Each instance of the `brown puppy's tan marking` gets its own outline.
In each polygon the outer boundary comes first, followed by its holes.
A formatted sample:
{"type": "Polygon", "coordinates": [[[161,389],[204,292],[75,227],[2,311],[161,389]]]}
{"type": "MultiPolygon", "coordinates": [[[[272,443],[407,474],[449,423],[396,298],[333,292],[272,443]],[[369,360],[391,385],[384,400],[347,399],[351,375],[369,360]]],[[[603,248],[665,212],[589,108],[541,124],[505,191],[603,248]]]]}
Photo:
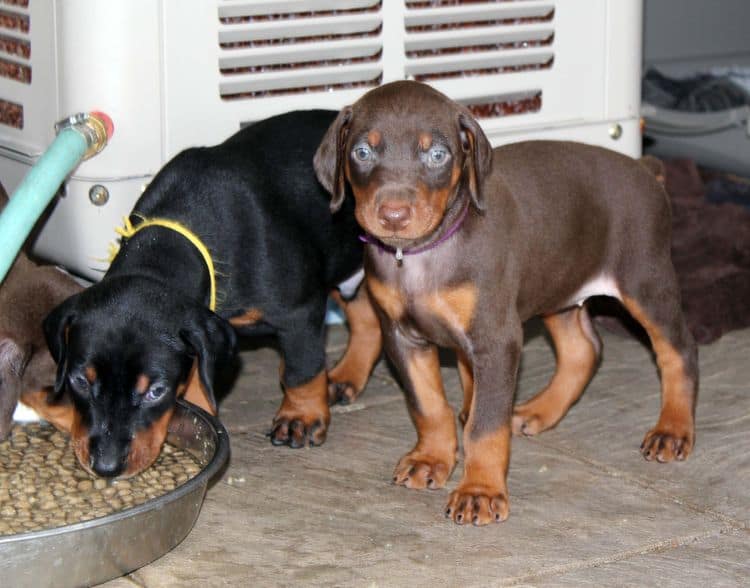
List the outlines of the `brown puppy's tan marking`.
{"type": "Polygon", "coordinates": [[[444,486],[456,463],[457,442],[456,429],[453,411],[446,401],[440,375],[437,349],[434,345],[413,352],[408,359],[408,374],[412,397],[410,404],[410,413],[417,429],[418,441],[413,450],[402,457],[395,469],[393,477],[394,483],[411,488],[440,488],[444,486]]]}
{"type": "Polygon", "coordinates": [[[446,325],[458,332],[464,332],[468,331],[475,314],[477,299],[476,287],[472,284],[466,283],[453,288],[447,288],[426,295],[424,301],[425,305],[435,316],[440,318],[446,325]]]}
{"type": "Polygon", "coordinates": [[[463,444],[465,457],[464,474],[459,486],[451,493],[446,510],[446,516],[459,524],[470,522],[479,526],[494,522],[504,521],[509,516],[509,504],[506,480],[510,457],[510,430],[506,427],[502,427],[495,432],[489,433],[477,439],[473,439],[471,433],[471,413],[464,434],[463,444]]]}
{"type": "MultiPolygon", "coordinates": [[[[448,327],[456,332],[464,332],[468,331],[475,314],[477,299],[477,293],[474,285],[466,283],[453,288],[431,293],[425,296],[423,304],[448,327]]],[[[473,396],[473,389],[474,385],[472,367],[465,353],[459,349],[456,353],[458,370],[464,396],[463,405],[458,417],[462,425],[466,424],[473,396]]]]}
{"type": "Polygon", "coordinates": [[[366,286],[361,285],[354,299],[347,301],[342,298],[337,289],[330,295],[344,311],[349,329],[349,343],[344,355],[328,374],[329,382],[328,386],[330,402],[352,403],[364,388],[371,370],[380,355],[382,347],[382,339],[379,322],[370,302],[366,286]]]}
{"type": "Polygon", "coordinates": [[[418,137],[418,143],[420,148],[424,151],[428,150],[432,144],[433,139],[431,133],[421,132],[418,137]]]}
{"type": "Polygon", "coordinates": [[[404,295],[398,290],[388,286],[375,278],[367,277],[367,287],[372,297],[392,320],[398,320],[404,315],[406,308],[406,301],[404,295]]]}
{"type": "Polygon", "coordinates": [[[281,406],[277,412],[272,425],[274,430],[278,429],[283,434],[284,438],[289,438],[289,445],[294,448],[303,447],[309,438],[310,445],[321,445],[325,440],[328,426],[330,422],[330,412],[328,404],[327,373],[323,370],[309,382],[297,387],[286,388],[281,406]]]}
{"type": "Polygon", "coordinates": [[[575,307],[571,309],[544,317],[544,323],[552,338],[557,358],[556,370],[549,384],[530,400],[515,407],[513,419],[513,434],[534,435],[555,426],[578,399],[593,375],[598,361],[601,345],[592,327],[585,307],[575,307]]]}
{"type": "Polygon", "coordinates": [[[381,141],[382,137],[381,133],[378,130],[374,129],[368,133],[367,137],[369,144],[373,147],[378,147],[381,141]]]}
{"type": "Polygon", "coordinates": [[[416,203],[413,206],[417,218],[423,217],[427,219],[420,230],[427,232],[434,230],[440,221],[442,211],[444,211],[451,198],[455,193],[457,183],[460,178],[460,169],[454,168],[450,184],[444,188],[437,189],[421,182],[417,182],[417,191],[418,195],[416,203]]]}
{"type": "Polygon", "coordinates": [[[643,326],[650,338],[661,376],[662,398],[661,412],[656,426],[647,433],[641,446],[644,457],[648,460],[655,459],[660,462],[686,459],[692,451],[695,435],[694,431],[695,393],[696,383],[687,373],[684,359],[635,300],[624,296],[623,303],[633,317],[643,326]]]}

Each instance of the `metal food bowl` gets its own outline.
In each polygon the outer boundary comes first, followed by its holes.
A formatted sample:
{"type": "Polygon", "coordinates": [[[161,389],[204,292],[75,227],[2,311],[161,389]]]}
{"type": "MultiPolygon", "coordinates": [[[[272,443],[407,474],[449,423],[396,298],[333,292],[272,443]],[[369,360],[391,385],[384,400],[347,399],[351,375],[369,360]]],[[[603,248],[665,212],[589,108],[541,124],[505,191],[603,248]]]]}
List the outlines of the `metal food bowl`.
{"type": "Polygon", "coordinates": [[[190,453],[203,468],[196,476],[172,491],[134,507],[84,522],[45,530],[0,537],[0,557],[3,585],[17,587],[56,587],[90,586],[124,575],[155,560],[179,544],[187,535],[197,519],[209,482],[223,467],[229,456],[228,434],[219,421],[199,408],[179,400],[169,426],[167,442],[190,453]]]}

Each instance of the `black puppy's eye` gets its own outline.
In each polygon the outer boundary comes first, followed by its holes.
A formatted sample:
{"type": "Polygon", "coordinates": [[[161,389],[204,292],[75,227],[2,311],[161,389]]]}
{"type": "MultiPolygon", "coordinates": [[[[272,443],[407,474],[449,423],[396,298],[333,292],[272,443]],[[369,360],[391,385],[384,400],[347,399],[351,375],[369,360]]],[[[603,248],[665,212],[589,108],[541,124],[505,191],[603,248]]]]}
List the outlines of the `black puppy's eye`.
{"type": "Polygon", "coordinates": [[[75,392],[81,396],[87,396],[90,392],[91,388],[91,384],[84,375],[75,373],[70,375],[68,379],[70,385],[74,392],[75,392]]]}
{"type": "Polygon", "coordinates": [[[449,158],[449,154],[447,150],[441,147],[436,146],[431,148],[428,152],[428,160],[431,165],[438,166],[443,165],[449,158]]]}
{"type": "Polygon", "coordinates": [[[364,162],[368,161],[372,159],[372,151],[369,146],[365,144],[360,144],[354,148],[353,153],[354,157],[358,160],[364,162]]]}
{"type": "Polygon", "coordinates": [[[158,383],[153,383],[145,393],[143,397],[145,402],[155,402],[161,400],[165,395],[168,389],[165,385],[158,383]]]}

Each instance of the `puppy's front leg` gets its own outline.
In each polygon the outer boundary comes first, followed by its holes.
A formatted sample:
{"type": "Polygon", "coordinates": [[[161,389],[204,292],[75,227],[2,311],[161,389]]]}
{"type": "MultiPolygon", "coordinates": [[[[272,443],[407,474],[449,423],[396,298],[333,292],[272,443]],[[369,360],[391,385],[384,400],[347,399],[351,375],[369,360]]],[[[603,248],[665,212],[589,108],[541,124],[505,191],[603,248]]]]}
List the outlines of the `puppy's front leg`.
{"type": "Polygon", "coordinates": [[[456,425],[453,411],[445,397],[441,375],[437,348],[433,345],[417,345],[408,341],[396,327],[385,329],[384,336],[389,355],[400,373],[407,398],[410,414],[417,430],[418,439],[414,449],[402,457],[395,469],[393,479],[395,484],[417,489],[444,487],[456,464],[457,442],[456,425]]]}
{"type": "MultiPolygon", "coordinates": [[[[325,344],[322,312],[319,321],[313,326],[301,323],[296,327],[280,333],[278,337],[283,356],[282,367],[282,385],[284,389],[284,399],[272,422],[272,427],[268,434],[273,445],[287,445],[293,448],[321,445],[325,441],[330,421],[330,412],[328,404],[328,382],[325,367],[325,344]]],[[[325,306],[320,304],[321,310],[325,306]]]]}
{"type": "Polygon", "coordinates": [[[504,326],[497,329],[487,329],[474,338],[474,352],[469,359],[472,363],[474,388],[470,408],[463,434],[464,472],[458,487],[451,493],[446,510],[446,515],[459,525],[469,521],[478,526],[505,520],[510,512],[506,480],[510,456],[512,404],[522,346],[522,332],[520,320],[510,318],[504,326]]]}

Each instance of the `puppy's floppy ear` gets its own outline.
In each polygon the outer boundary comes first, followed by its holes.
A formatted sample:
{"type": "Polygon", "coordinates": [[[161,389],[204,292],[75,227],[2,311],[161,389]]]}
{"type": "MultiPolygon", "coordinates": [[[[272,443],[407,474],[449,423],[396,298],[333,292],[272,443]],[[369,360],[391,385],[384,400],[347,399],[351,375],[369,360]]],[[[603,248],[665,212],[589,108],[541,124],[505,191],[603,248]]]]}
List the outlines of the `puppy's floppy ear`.
{"type": "Polygon", "coordinates": [[[48,347],[54,360],[57,364],[57,372],[54,387],[54,398],[57,399],[63,391],[67,369],[67,339],[68,329],[75,319],[76,315],[76,309],[77,295],[74,295],[52,310],[43,321],[43,330],[48,347]]]}
{"type": "Polygon", "coordinates": [[[235,351],[236,337],[234,330],[228,322],[204,307],[196,307],[193,319],[179,331],[180,338],[187,345],[190,354],[197,358],[199,378],[208,403],[212,407],[215,415],[217,406],[213,388],[216,365],[230,360],[235,351]]]}
{"type": "Polygon", "coordinates": [[[464,171],[472,202],[479,212],[485,209],[484,200],[481,190],[482,181],[490,173],[492,164],[492,148],[482,129],[467,109],[463,108],[458,117],[459,131],[462,148],[465,154],[464,171]]]}
{"type": "Polygon", "coordinates": [[[346,159],[345,150],[352,113],[351,106],[346,106],[338,115],[325,134],[314,156],[313,164],[317,177],[321,184],[332,196],[330,206],[331,210],[334,214],[342,206],[346,193],[345,163],[346,159]]]}

